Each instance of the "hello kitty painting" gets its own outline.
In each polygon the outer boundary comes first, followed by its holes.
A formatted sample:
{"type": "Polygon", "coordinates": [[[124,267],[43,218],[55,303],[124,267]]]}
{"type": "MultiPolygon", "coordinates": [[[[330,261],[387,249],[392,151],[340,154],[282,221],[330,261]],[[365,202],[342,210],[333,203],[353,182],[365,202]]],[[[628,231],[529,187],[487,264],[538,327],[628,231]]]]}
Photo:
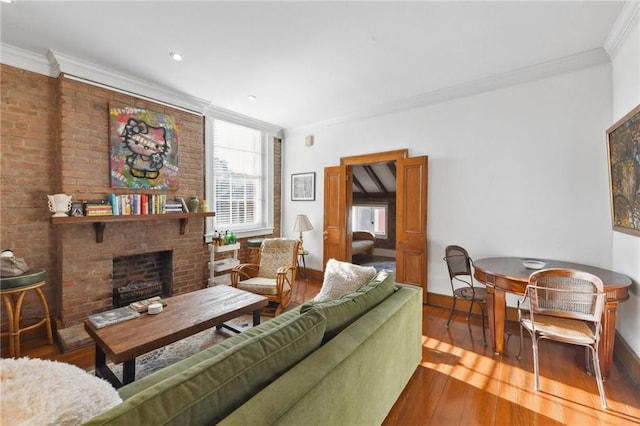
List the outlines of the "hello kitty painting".
{"type": "Polygon", "coordinates": [[[167,189],[178,189],[178,128],[174,118],[170,115],[151,111],[119,103],[111,102],[109,106],[110,121],[111,171],[111,188],[167,189]]]}

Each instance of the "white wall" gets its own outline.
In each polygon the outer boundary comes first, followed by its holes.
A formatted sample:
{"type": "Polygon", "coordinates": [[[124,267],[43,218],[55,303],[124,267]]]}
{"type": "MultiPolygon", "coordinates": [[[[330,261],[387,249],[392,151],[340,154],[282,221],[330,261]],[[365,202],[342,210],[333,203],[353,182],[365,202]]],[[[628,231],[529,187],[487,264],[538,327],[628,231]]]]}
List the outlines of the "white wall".
{"type": "Polygon", "coordinates": [[[429,292],[449,294],[450,289],[442,257],[446,244],[464,245],[475,258],[504,255],[545,257],[611,267],[612,250],[606,148],[604,130],[610,125],[611,107],[611,69],[606,64],[550,78],[417,109],[326,127],[288,132],[285,139],[283,160],[285,181],[283,217],[285,234],[297,213],[308,213],[315,229],[305,234],[305,247],[311,252],[306,264],[313,269],[322,269],[323,167],[338,164],[340,157],[408,147],[410,155],[429,155],[429,208],[428,212],[429,266],[429,292]],[[316,202],[291,202],[288,175],[308,171],[317,172],[316,202]],[[314,133],[315,145],[308,148],[304,146],[304,135],[314,133]]]}
{"type": "MultiPolygon", "coordinates": [[[[624,37],[611,54],[613,81],[613,115],[610,123],[614,123],[640,103],[640,26],[638,22],[638,12],[624,37]]],[[[617,232],[613,232],[613,269],[628,275],[634,280],[629,300],[619,306],[617,326],[617,330],[624,339],[640,357],[640,335],[637,330],[640,323],[640,238],[617,232]]]]}

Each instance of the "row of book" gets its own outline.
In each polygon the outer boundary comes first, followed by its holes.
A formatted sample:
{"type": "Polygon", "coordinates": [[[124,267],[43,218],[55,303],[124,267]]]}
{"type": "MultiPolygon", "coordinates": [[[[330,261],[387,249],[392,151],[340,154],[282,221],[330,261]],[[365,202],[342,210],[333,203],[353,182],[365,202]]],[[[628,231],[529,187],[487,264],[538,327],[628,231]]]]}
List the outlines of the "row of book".
{"type": "Polygon", "coordinates": [[[182,197],[176,197],[172,200],[168,198],[165,194],[124,194],[120,195],[110,194],[106,200],[94,200],[86,201],[83,206],[85,216],[134,215],[159,214],[172,213],[181,213],[189,211],[186,203],[182,197]]]}
{"type": "Polygon", "coordinates": [[[166,194],[121,194],[123,195],[110,194],[108,200],[112,207],[112,215],[136,215],[153,214],[176,213],[188,212],[188,208],[186,203],[183,198],[177,197],[171,201],[166,194]]]}

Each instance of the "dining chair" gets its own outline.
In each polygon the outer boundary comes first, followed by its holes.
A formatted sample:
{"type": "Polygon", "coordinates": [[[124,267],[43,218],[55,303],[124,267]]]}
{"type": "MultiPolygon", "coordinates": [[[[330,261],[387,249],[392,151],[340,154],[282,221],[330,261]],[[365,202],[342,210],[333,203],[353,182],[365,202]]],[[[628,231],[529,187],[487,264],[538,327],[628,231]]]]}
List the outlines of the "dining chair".
{"type": "Polygon", "coordinates": [[[601,319],[604,308],[605,296],[601,279],[594,275],[583,271],[568,269],[553,268],[537,271],[531,274],[523,298],[518,301],[517,305],[520,328],[520,351],[517,357],[521,359],[523,343],[523,328],[531,335],[534,365],[534,390],[539,391],[539,340],[546,339],[576,345],[585,346],[586,365],[589,365],[589,354],[593,362],[593,370],[596,380],[603,409],[608,409],[604,390],[599,361],[598,347],[601,331],[601,319]]]}
{"type": "Polygon", "coordinates": [[[289,305],[296,279],[300,241],[295,239],[277,238],[268,238],[263,240],[261,244],[258,264],[248,263],[237,265],[231,270],[231,286],[265,296],[276,305],[274,316],[278,315],[289,305]]]}
{"type": "Polygon", "coordinates": [[[476,286],[473,279],[472,268],[472,261],[466,249],[457,245],[450,245],[445,248],[445,256],[443,259],[447,264],[453,296],[453,302],[451,311],[446,325],[448,329],[455,310],[457,300],[461,299],[469,302],[469,309],[467,313],[467,320],[469,319],[474,303],[478,305],[481,311],[483,339],[485,345],[487,345],[485,326],[485,316],[487,301],[487,295],[486,288],[476,286]]]}

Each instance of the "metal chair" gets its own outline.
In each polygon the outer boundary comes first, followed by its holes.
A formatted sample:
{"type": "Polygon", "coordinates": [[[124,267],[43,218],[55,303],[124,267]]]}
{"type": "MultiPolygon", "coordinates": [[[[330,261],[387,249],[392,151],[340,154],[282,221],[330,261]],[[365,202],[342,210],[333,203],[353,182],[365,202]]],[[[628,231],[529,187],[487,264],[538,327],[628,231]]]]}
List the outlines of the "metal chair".
{"type": "Polygon", "coordinates": [[[300,242],[298,240],[281,238],[271,238],[262,240],[260,249],[259,264],[239,264],[231,270],[231,286],[265,296],[276,305],[274,316],[278,315],[289,305],[296,280],[296,275],[298,264],[298,258],[300,242]]]}
{"type": "Polygon", "coordinates": [[[470,302],[469,310],[467,314],[467,320],[469,319],[474,303],[478,305],[481,309],[483,340],[485,345],[487,344],[485,326],[485,307],[487,303],[487,293],[485,288],[475,286],[472,273],[472,260],[466,250],[462,247],[455,245],[450,245],[445,248],[445,257],[442,259],[447,263],[453,296],[453,302],[450,314],[447,323],[448,329],[454,313],[457,300],[460,299],[470,302]],[[468,277],[465,279],[460,277],[468,277]]]}
{"type": "Polygon", "coordinates": [[[534,363],[534,390],[539,391],[538,343],[542,338],[570,344],[584,346],[590,350],[585,350],[586,365],[590,365],[588,359],[590,354],[593,361],[593,369],[596,379],[603,409],[608,408],[605,396],[599,362],[598,348],[601,331],[601,321],[606,295],[603,290],[603,283],[597,276],[583,271],[556,268],[537,271],[531,274],[524,296],[517,304],[520,327],[520,352],[517,356],[520,360],[523,344],[523,328],[531,334],[534,363]],[[528,301],[529,311],[521,306],[528,301]]]}

